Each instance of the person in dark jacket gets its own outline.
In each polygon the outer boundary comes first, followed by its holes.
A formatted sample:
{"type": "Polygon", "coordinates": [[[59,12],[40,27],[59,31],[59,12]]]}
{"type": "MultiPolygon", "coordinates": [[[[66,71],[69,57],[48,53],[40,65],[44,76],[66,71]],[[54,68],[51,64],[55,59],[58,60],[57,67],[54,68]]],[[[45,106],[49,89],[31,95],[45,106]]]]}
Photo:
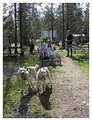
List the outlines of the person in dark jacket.
{"type": "Polygon", "coordinates": [[[33,53],[34,50],[34,45],[35,47],[34,42],[34,40],[32,36],[29,41],[30,49],[30,53],[33,54],[34,52],[33,53]]]}
{"type": "Polygon", "coordinates": [[[67,42],[67,57],[69,57],[69,49],[71,54],[70,57],[72,57],[72,47],[73,35],[72,36],[70,29],[69,31],[68,29],[66,38],[67,42]]]}

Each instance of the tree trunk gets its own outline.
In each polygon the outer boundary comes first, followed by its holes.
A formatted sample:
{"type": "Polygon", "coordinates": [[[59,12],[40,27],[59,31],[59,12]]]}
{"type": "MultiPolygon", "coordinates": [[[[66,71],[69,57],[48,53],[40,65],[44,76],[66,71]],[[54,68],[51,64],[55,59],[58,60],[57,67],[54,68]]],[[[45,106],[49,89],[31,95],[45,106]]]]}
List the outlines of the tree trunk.
{"type": "Polygon", "coordinates": [[[23,35],[22,30],[23,32],[22,27],[22,3],[18,4],[20,5],[20,44],[21,54],[19,55],[24,55],[23,48],[23,35]]]}
{"type": "Polygon", "coordinates": [[[69,17],[68,13],[68,9],[69,11],[68,6],[68,2],[67,4],[67,19],[66,17],[67,21],[67,30],[69,30],[69,18],[68,15],[69,17]]]}
{"type": "Polygon", "coordinates": [[[16,3],[14,3],[15,15],[14,13],[15,21],[15,54],[17,54],[17,31],[16,18],[16,3]]]}
{"type": "Polygon", "coordinates": [[[59,15],[59,40],[60,40],[64,39],[62,37],[62,4],[60,4],[59,7],[60,10],[59,15]]]}
{"type": "Polygon", "coordinates": [[[51,23],[52,35],[52,41],[53,39],[53,3],[51,3],[51,15],[52,13],[51,17],[52,15],[51,23]]]}
{"type": "Polygon", "coordinates": [[[62,48],[65,49],[65,37],[64,34],[65,36],[64,31],[64,3],[62,3],[62,48]]]}

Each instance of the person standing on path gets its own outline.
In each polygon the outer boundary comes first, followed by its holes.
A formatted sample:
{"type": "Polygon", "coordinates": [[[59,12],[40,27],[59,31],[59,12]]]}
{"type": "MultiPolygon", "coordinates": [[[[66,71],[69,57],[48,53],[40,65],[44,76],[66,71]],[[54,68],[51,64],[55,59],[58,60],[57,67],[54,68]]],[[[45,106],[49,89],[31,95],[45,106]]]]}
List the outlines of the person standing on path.
{"type": "Polygon", "coordinates": [[[29,41],[30,47],[30,53],[32,53],[33,55],[34,51],[33,53],[34,49],[34,45],[35,47],[34,42],[33,36],[32,39],[31,37],[29,41]]]}
{"type": "Polygon", "coordinates": [[[69,49],[71,53],[70,57],[72,57],[72,47],[73,35],[72,36],[70,29],[69,31],[68,29],[66,38],[67,42],[67,57],[69,57],[69,49]]]}

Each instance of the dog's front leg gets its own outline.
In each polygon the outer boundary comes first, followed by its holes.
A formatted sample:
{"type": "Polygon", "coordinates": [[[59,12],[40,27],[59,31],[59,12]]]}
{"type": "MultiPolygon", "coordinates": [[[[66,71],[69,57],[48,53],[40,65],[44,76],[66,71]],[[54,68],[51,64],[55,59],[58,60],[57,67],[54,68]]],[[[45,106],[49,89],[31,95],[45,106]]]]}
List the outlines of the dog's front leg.
{"type": "Polygon", "coordinates": [[[49,70],[48,69],[47,75],[51,85],[52,85],[51,78],[49,70]]]}
{"type": "Polygon", "coordinates": [[[39,78],[40,77],[36,76],[37,86],[37,91],[39,91],[39,78]]]}
{"type": "Polygon", "coordinates": [[[46,90],[46,79],[44,79],[43,82],[44,83],[43,88],[43,92],[47,91],[46,90]]]}
{"type": "Polygon", "coordinates": [[[51,78],[49,70],[47,74],[47,75],[50,82],[50,86],[52,90],[52,83],[51,78]]]}
{"type": "Polygon", "coordinates": [[[30,79],[28,75],[27,78],[29,85],[31,84],[33,91],[34,89],[34,87],[31,80],[30,79]]]}

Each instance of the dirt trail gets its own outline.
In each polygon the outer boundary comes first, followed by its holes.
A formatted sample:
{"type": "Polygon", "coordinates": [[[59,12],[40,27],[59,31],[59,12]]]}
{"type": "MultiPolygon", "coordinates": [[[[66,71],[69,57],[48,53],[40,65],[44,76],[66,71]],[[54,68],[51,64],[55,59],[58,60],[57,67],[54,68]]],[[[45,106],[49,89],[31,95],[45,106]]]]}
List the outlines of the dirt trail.
{"type": "Polygon", "coordinates": [[[52,75],[54,82],[56,97],[54,98],[57,100],[56,103],[56,109],[53,110],[55,110],[54,115],[55,113],[55,117],[71,118],[75,117],[76,119],[77,117],[80,118],[85,118],[89,117],[89,82],[88,75],[83,73],[72,61],[72,59],[64,57],[62,63],[62,67],[58,67],[56,68],[56,72],[53,74],[52,75]]]}
{"type": "MultiPolygon", "coordinates": [[[[49,104],[49,107],[51,104],[51,109],[49,110],[47,110],[42,107],[40,107],[40,110],[34,114],[34,110],[32,107],[37,104],[38,105],[40,105],[41,101],[40,98],[36,98],[33,100],[32,101],[29,97],[30,94],[26,95],[23,99],[22,97],[21,100],[23,102],[18,102],[14,104],[14,105],[10,111],[9,117],[15,117],[13,118],[20,117],[29,117],[27,118],[34,117],[50,117],[57,118],[55,117],[68,118],[88,118],[89,116],[89,78],[88,74],[84,74],[79,68],[78,66],[77,66],[73,63],[71,58],[63,57],[62,62],[62,66],[60,66],[56,67],[54,72],[51,74],[53,83],[53,90],[51,96],[50,94],[48,100],[49,104]],[[51,116],[46,116],[48,114],[51,116]],[[20,113],[22,111],[25,111],[24,112],[20,113]]],[[[45,102],[45,99],[44,100],[45,102]]]]}

